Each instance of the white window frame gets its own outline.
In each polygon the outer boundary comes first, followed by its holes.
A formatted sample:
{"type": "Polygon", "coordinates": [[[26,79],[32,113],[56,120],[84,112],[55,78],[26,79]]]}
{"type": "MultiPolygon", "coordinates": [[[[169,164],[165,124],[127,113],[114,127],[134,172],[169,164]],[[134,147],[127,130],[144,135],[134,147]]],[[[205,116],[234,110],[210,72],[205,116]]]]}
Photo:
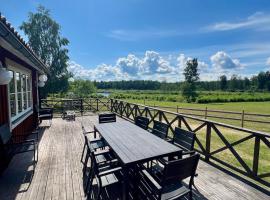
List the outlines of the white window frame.
{"type": "Polygon", "coordinates": [[[15,96],[16,110],[16,114],[15,116],[11,116],[10,96],[10,92],[9,83],[8,86],[8,95],[9,109],[10,127],[13,129],[24,120],[33,113],[33,105],[32,76],[31,70],[28,69],[9,59],[6,59],[7,69],[13,71],[14,73],[14,78],[15,96]],[[20,73],[20,77],[23,73],[25,76],[25,90],[23,90],[23,84],[21,81],[21,93],[20,91],[21,99],[21,105],[22,111],[18,113],[18,93],[17,88],[16,73],[20,73]],[[26,109],[24,109],[24,93],[26,93],[26,109]],[[31,103],[29,105],[28,92],[30,92],[31,103]],[[28,89],[27,81],[26,77],[28,76],[29,82],[29,86],[30,88],[28,89]]]}

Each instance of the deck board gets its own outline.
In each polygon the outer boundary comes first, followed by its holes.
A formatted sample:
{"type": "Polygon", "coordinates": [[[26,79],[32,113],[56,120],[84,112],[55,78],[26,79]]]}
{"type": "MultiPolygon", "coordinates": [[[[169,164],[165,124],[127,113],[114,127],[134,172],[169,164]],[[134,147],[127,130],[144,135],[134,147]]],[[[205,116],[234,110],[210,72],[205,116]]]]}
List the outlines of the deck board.
{"type": "MultiPolygon", "coordinates": [[[[0,178],[0,199],[3,200],[56,200],[60,199],[67,200],[84,200],[83,183],[82,166],[80,159],[84,140],[81,129],[81,121],[87,130],[92,130],[93,124],[97,122],[97,116],[85,116],[82,118],[77,117],[75,121],[65,121],[60,118],[54,118],[51,128],[44,128],[44,133],[41,135],[39,147],[39,160],[37,164],[34,176],[29,184],[29,174],[31,174],[32,166],[30,165],[32,158],[32,154],[28,153],[15,156],[7,169],[0,178]]],[[[265,200],[270,197],[259,191],[231,176],[201,161],[200,160],[198,170],[199,177],[195,178],[196,188],[194,197],[199,200],[206,199],[213,199],[217,200],[226,199],[248,199],[253,200],[258,199],[265,200]]],[[[42,126],[46,127],[48,123],[44,122],[42,126]]],[[[118,118],[117,120],[123,120],[118,118]]]]}

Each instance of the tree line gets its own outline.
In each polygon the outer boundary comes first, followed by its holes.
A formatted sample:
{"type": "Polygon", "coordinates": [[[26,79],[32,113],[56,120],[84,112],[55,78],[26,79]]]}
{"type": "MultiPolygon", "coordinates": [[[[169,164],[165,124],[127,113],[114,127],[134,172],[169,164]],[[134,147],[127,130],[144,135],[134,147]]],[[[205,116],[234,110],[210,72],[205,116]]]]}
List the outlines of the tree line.
{"type": "MultiPolygon", "coordinates": [[[[270,91],[270,70],[265,72],[260,72],[259,74],[255,75],[250,78],[233,75],[229,77],[225,75],[220,76],[218,80],[214,81],[196,81],[196,89],[200,91],[215,91],[219,90],[224,91],[270,91]]],[[[124,80],[120,81],[99,81],[101,82],[93,81],[94,85],[99,89],[108,90],[108,89],[131,90],[155,90],[174,91],[178,91],[182,89],[183,82],[176,82],[172,83],[155,81],[147,80],[124,80]]]]}

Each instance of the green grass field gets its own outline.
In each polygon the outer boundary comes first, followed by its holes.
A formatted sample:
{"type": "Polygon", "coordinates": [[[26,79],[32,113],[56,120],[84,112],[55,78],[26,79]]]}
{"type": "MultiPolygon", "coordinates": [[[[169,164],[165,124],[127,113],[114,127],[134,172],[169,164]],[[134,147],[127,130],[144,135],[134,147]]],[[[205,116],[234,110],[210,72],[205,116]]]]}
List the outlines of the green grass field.
{"type": "MultiPolygon", "coordinates": [[[[163,101],[149,101],[145,100],[127,99],[123,99],[130,102],[135,103],[145,104],[151,106],[160,106],[162,109],[171,111],[176,112],[178,106],[184,108],[193,108],[204,109],[207,107],[208,110],[216,110],[243,112],[243,109],[245,113],[249,113],[270,114],[270,102],[239,102],[217,103],[200,104],[196,103],[183,103],[163,101]],[[162,108],[163,107],[171,107],[173,108],[162,108]]],[[[241,120],[242,114],[224,114],[214,113],[208,112],[208,114],[220,116],[229,117],[239,118],[239,120],[220,119],[208,117],[208,119],[215,121],[229,124],[237,126],[241,126],[241,120]]],[[[264,123],[244,122],[244,127],[249,129],[261,131],[270,133],[270,123],[264,123]]],[[[267,121],[270,122],[270,117],[260,117],[246,116],[245,118],[247,119],[267,121]]],[[[190,114],[194,113],[195,114],[200,114],[204,115],[205,111],[199,111],[199,112],[183,110],[179,109],[180,113],[190,114]]]]}

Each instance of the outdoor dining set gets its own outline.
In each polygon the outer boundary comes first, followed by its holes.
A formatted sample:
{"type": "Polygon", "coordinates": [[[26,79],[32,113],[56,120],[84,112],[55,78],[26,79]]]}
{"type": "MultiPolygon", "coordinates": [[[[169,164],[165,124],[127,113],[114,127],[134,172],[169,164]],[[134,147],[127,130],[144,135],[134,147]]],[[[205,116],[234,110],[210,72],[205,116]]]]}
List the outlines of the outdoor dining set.
{"type": "Polygon", "coordinates": [[[94,130],[88,132],[82,124],[82,129],[85,141],[81,158],[83,165],[84,191],[88,199],[147,199],[152,200],[179,199],[182,197],[192,199],[192,185],[193,187],[200,155],[193,150],[195,138],[195,133],[175,127],[174,133],[170,138],[169,133],[169,125],[159,121],[151,121],[146,117],[138,116],[134,119],[135,123],[119,118],[113,113],[105,113],[98,116],[98,122],[94,126],[94,130]],[[153,125],[150,129],[150,124],[153,125]]]}

